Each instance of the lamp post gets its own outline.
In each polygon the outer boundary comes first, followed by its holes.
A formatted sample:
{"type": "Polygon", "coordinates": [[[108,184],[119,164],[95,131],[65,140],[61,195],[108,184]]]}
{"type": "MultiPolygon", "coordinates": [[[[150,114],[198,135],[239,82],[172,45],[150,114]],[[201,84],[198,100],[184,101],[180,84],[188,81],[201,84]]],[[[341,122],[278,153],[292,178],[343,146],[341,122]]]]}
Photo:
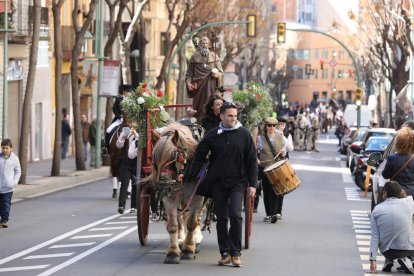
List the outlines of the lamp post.
{"type": "Polygon", "coordinates": [[[8,28],[8,12],[7,14],[9,3],[8,5],[9,0],[4,0],[4,28],[0,31],[4,33],[3,62],[3,109],[2,132],[2,137],[3,139],[7,137],[8,135],[8,32],[14,31],[9,29],[8,28]]]}
{"type": "MultiPolygon", "coordinates": [[[[409,82],[408,80],[409,86],[410,97],[411,99],[412,111],[410,115],[412,117],[414,112],[414,104],[413,106],[414,100],[414,55],[413,51],[411,51],[410,58],[410,65],[409,82]]],[[[414,1],[412,0],[411,1],[410,17],[411,23],[411,31],[410,35],[411,35],[410,39],[414,44],[414,1]]],[[[413,118],[409,118],[412,119],[414,119],[413,118]]]]}
{"type": "Polygon", "coordinates": [[[139,59],[140,53],[138,49],[133,49],[135,50],[131,51],[130,55],[133,59],[134,57],[135,68],[135,72],[138,72],[139,70],[139,59]]]}

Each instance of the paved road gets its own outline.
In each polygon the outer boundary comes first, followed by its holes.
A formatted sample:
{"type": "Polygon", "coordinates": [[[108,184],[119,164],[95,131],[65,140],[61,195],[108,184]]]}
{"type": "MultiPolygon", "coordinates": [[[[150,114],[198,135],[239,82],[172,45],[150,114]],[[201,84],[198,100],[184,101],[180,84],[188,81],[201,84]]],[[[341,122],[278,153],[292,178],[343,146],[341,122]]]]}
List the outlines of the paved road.
{"type": "Polygon", "coordinates": [[[243,267],[239,269],[228,267],[218,267],[216,263],[219,257],[214,226],[211,235],[205,232],[201,250],[194,261],[183,261],[178,265],[162,265],[167,244],[167,236],[163,222],[151,222],[148,246],[142,247],[138,243],[135,217],[128,214],[120,215],[116,213],[117,201],[111,198],[111,181],[107,179],[80,186],[39,197],[17,202],[13,205],[10,228],[1,230],[0,239],[0,275],[191,275],[256,275],[364,275],[368,268],[369,228],[368,219],[370,203],[354,185],[345,164],[345,160],[337,153],[336,140],[332,134],[321,136],[319,147],[321,152],[294,152],[291,156],[291,161],[303,183],[298,190],[286,196],[283,213],[283,219],[274,225],[262,222],[264,213],[262,201],[254,218],[253,233],[251,248],[242,252],[243,267]]]}

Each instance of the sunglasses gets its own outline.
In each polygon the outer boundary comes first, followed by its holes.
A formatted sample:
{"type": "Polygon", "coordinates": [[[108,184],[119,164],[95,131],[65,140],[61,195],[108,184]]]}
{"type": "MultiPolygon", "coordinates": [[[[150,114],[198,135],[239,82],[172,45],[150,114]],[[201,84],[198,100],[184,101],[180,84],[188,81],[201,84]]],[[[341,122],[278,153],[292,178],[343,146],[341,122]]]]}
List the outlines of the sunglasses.
{"type": "Polygon", "coordinates": [[[276,124],[266,124],[266,126],[271,127],[276,127],[276,124]]]}

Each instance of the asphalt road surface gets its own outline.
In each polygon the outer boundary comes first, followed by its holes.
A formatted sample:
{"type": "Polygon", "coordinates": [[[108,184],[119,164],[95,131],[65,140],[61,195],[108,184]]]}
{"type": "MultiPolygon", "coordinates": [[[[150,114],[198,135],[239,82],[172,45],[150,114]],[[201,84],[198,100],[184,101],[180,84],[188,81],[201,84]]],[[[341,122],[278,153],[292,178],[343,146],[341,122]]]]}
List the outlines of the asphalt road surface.
{"type": "MultiPolygon", "coordinates": [[[[117,215],[117,200],[111,198],[112,188],[110,179],[84,185],[47,195],[18,202],[13,205],[8,229],[0,229],[0,275],[199,275],[351,275],[368,275],[369,266],[368,262],[370,230],[369,220],[370,194],[366,197],[355,185],[345,164],[345,157],[339,156],[337,142],[332,129],[328,135],[321,135],[318,148],[321,152],[293,152],[290,160],[302,182],[301,186],[295,191],[285,196],[283,212],[283,219],[274,224],[262,222],[265,215],[262,199],[253,220],[253,230],[250,249],[242,251],[242,268],[216,266],[220,257],[217,244],[214,223],[211,233],[203,232],[204,238],[201,245],[201,251],[193,261],[182,261],[177,265],[167,265],[163,263],[168,242],[168,237],[163,221],[150,223],[148,244],[143,247],[138,243],[136,217],[128,213],[117,215]]],[[[382,263],[379,259],[379,270],[382,263]]]]}

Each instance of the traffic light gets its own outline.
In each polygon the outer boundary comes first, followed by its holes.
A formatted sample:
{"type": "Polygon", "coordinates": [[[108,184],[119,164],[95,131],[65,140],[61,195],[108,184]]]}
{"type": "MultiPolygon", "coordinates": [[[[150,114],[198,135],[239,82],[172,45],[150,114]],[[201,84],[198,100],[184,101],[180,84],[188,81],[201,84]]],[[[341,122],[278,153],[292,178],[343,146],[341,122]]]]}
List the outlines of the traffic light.
{"type": "Polygon", "coordinates": [[[362,88],[356,88],[355,95],[355,101],[356,105],[359,105],[357,106],[361,105],[362,93],[362,88]]]}
{"type": "Polygon", "coordinates": [[[256,35],[256,26],[255,24],[256,20],[256,16],[254,15],[248,15],[247,18],[248,23],[247,24],[247,37],[255,37],[256,35]]]}
{"type": "Polygon", "coordinates": [[[342,70],[338,70],[338,78],[343,78],[343,71],[342,70]]]}
{"type": "Polygon", "coordinates": [[[310,64],[306,64],[305,67],[305,73],[306,75],[310,75],[311,73],[311,65],[310,64]]]}
{"type": "Polygon", "coordinates": [[[285,34],[286,28],[286,23],[278,23],[277,26],[277,43],[285,43],[286,41],[286,32],[285,34]]]}
{"type": "Polygon", "coordinates": [[[324,68],[324,61],[322,60],[320,60],[320,69],[323,70],[324,68]]]}

